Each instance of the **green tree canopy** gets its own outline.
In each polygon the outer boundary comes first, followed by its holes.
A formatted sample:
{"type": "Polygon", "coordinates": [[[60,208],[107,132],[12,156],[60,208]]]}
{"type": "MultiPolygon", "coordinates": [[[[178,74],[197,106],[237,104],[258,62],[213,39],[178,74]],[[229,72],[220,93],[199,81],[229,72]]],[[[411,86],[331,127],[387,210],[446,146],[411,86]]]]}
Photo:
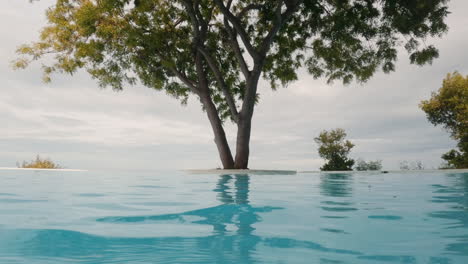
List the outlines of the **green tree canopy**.
{"type": "Polygon", "coordinates": [[[297,79],[297,70],[304,66],[315,78],[324,77],[329,81],[338,80],[348,83],[353,80],[366,81],[380,68],[387,73],[394,70],[398,47],[403,46],[408,51],[411,63],[420,65],[430,62],[439,55],[437,49],[431,45],[421,45],[429,37],[438,37],[448,30],[444,20],[447,15],[447,0],[384,0],[380,1],[364,0],[109,0],[58,0],[47,12],[48,25],[44,27],[38,41],[21,47],[17,50],[22,56],[14,63],[17,68],[24,68],[32,61],[41,59],[44,63],[44,80],[49,82],[51,74],[56,72],[73,74],[80,69],[84,69],[103,86],[110,86],[119,91],[127,85],[139,83],[153,89],[162,90],[184,102],[191,95],[198,97],[209,118],[224,168],[247,168],[252,118],[255,104],[259,99],[257,88],[260,77],[268,81],[273,89],[287,84],[297,79]],[[232,156],[221,121],[230,119],[238,125],[235,161],[232,156]]]}
{"type": "Polygon", "coordinates": [[[433,92],[430,99],[422,101],[420,105],[421,109],[426,113],[428,119],[432,124],[444,126],[450,133],[452,138],[458,141],[458,150],[453,149],[441,157],[447,161],[449,167],[460,168],[468,168],[468,76],[465,77],[457,72],[448,75],[443,81],[442,87],[437,92],[433,92]]]}
{"type": "Polygon", "coordinates": [[[354,163],[353,159],[348,158],[348,154],[354,146],[349,140],[345,140],[346,136],[346,132],[342,128],[338,128],[330,131],[322,131],[319,136],[314,139],[319,146],[318,152],[320,157],[321,157],[327,161],[320,169],[324,171],[343,171],[352,170],[354,163]]]}

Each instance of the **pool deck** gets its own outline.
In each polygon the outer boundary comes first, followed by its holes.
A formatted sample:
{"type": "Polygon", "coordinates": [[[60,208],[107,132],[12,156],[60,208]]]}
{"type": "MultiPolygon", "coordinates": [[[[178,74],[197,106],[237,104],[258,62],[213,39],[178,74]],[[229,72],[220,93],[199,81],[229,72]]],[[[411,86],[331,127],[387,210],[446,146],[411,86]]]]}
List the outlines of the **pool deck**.
{"type": "Polygon", "coordinates": [[[293,175],[297,174],[297,171],[293,170],[272,170],[250,169],[245,170],[227,169],[227,170],[221,169],[191,169],[187,170],[183,170],[191,174],[228,174],[235,174],[240,175],[244,174],[255,175],[293,175]]]}
{"type": "Polygon", "coordinates": [[[8,167],[0,167],[0,170],[12,170],[29,171],[56,171],[73,172],[81,172],[86,171],[88,170],[72,169],[50,169],[32,168],[26,168],[8,167]]]}
{"type": "Polygon", "coordinates": [[[467,173],[468,169],[445,169],[441,170],[437,169],[426,169],[422,170],[377,170],[371,171],[373,170],[365,171],[357,171],[353,170],[349,171],[298,171],[298,173],[302,173],[306,174],[309,173],[314,174],[318,173],[327,174],[334,174],[339,173],[343,174],[345,173],[349,174],[362,173],[372,174],[379,173],[413,173],[417,172],[436,173],[440,172],[455,173],[467,173]]]}
{"type": "Polygon", "coordinates": [[[240,170],[209,169],[188,169],[182,171],[192,174],[218,174],[216,175],[225,174],[235,174],[240,175],[244,174],[255,175],[296,175],[297,173],[306,174],[337,174],[335,173],[343,174],[351,174],[360,173],[364,174],[387,173],[410,173],[421,172],[438,173],[442,171],[450,173],[464,173],[468,172],[468,169],[458,169],[436,170],[392,170],[370,171],[307,171],[285,170],[264,170],[260,169],[240,170]]]}

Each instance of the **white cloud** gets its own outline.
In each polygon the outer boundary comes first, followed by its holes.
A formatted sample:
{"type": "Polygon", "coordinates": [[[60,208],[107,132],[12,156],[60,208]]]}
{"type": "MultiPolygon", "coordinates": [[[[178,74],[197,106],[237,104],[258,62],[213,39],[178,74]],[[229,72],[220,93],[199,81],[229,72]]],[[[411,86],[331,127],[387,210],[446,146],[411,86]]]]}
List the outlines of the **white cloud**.
{"type": "Polygon", "coordinates": [[[11,114],[15,121],[24,125],[21,126],[10,126],[5,130],[0,130],[0,138],[13,138],[53,140],[65,140],[119,146],[126,145],[130,146],[166,144],[188,144],[198,142],[209,142],[211,137],[207,131],[206,127],[188,122],[174,120],[156,115],[137,111],[133,112],[122,111],[118,109],[110,112],[101,112],[90,109],[64,109],[57,111],[56,106],[51,108],[29,107],[19,107],[2,103],[0,107],[1,111],[11,114]],[[29,126],[23,124],[31,124],[29,126]]]}

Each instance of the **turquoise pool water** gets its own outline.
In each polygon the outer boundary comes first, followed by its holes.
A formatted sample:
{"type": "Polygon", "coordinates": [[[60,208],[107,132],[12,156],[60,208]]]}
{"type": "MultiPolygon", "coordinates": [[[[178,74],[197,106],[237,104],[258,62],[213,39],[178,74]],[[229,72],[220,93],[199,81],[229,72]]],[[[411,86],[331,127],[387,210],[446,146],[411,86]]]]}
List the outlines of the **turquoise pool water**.
{"type": "Polygon", "coordinates": [[[64,172],[0,171],[0,263],[54,264],[59,263],[308,263],[328,264],[349,263],[385,263],[468,264],[468,172],[412,172],[383,174],[375,173],[272,175],[191,175],[180,172],[64,172]]]}

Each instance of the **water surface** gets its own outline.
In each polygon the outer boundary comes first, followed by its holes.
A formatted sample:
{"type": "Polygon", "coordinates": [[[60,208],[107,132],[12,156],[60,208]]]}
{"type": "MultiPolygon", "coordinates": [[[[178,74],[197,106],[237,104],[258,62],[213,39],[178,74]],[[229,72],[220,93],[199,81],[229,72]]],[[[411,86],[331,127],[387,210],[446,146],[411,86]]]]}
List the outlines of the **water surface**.
{"type": "Polygon", "coordinates": [[[363,173],[276,175],[191,175],[180,172],[68,172],[0,171],[0,263],[87,263],[91,264],[110,263],[317,263],[321,264],[352,263],[422,263],[427,264],[468,263],[468,172],[443,172],[363,173]]]}

